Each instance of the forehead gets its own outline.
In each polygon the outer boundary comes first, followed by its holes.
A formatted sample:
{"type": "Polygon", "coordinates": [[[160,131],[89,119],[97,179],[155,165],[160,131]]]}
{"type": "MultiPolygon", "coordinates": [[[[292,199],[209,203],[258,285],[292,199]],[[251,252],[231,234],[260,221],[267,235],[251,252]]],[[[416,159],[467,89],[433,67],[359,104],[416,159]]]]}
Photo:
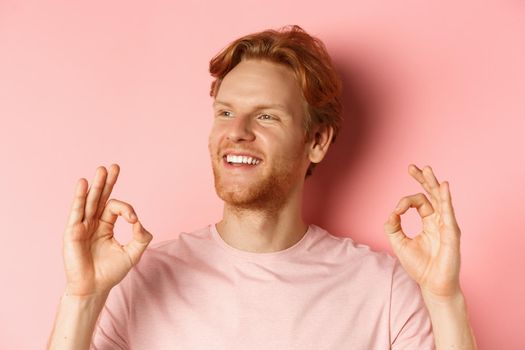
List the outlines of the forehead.
{"type": "Polygon", "coordinates": [[[242,61],[223,78],[216,96],[216,102],[225,102],[229,104],[241,105],[256,104],[279,104],[291,109],[295,109],[302,104],[302,93],[294,73],[290,68],[284,65],[264,60],[248,59],[242,61]]]}

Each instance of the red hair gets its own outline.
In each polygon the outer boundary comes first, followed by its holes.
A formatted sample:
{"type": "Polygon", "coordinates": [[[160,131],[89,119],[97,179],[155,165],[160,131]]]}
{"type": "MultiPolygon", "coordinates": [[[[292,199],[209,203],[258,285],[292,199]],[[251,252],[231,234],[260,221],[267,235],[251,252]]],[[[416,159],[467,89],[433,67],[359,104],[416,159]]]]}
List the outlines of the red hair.
{"type": "MultiPolygon", "coordinates": [[[[215,79],[211,84],[210,95],[215,98],[223,78],[239,63],[245,59],[264,59],[285,65],[292,69],[301,87],[303,97],[306,103],[304,123],[306,140],[313,138],[312,131],[315,125],[327,125],[333,129],[333,143],[341,127],[342,119],[341,112],[342,108],[340,98],[342,86],[341,81],[333,66],[331,59],[322,41],[310,35],[297,25],[283,27],[278,30],[268,30],[244,36],[231,43],[211,60],[209,69],[211,74],[215,79]]],[[[310,176],[316,163],[311,163],[306,176],[310,176]]]]}

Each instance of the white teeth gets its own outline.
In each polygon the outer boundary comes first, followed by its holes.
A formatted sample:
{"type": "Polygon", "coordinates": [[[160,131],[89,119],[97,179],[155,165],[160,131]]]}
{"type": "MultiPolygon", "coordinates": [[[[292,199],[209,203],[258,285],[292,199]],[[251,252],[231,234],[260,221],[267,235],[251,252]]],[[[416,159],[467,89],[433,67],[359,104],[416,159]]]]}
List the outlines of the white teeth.
{"type": "Polygon", "coordinates": [[[226,155],[226,161],[230,163],[256,165],[260,163],[260,160],[257,159],[252,157],[246,156],[226,155]]]}

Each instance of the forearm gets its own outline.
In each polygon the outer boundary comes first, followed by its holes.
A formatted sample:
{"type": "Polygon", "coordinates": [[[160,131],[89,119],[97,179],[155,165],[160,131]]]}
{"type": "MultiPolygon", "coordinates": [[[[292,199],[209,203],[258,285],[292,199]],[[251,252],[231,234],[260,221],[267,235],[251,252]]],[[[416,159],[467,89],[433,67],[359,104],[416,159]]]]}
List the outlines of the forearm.
{"type": "Polygon", "coordinates": [[[470,350],[476,350],[477,348],[473,332],[469,322],[465,298],[461,292],[455,298],[437,298],[423,292],[423,298],[427,307],[431,320],[437,350],[453,349],[470,350]]]}
{"type": "Polygon", "coordinates": [[[107,294],[85,297],[79,297],[63,295],[60,302],[54,326],[48,344],[48,350],[64,350],[68,349],[81,350],[88,350],[90,346],[91,340],[98,317],[105,303],[108,293],[107,294]]]}

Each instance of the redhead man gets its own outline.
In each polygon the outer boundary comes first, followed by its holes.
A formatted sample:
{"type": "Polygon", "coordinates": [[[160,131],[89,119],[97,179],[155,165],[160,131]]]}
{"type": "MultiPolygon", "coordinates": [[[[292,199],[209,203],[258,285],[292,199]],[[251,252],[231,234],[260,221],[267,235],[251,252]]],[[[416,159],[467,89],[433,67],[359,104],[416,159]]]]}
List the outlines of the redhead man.
{"type": "Polygon", "coordinates": [[[67,281],[49,344],[50,349],[310,349],[474,349],[475,345],[459,280],[459,247],[460,231],[454,216],[448,182],[439,183],[430,167],[419,168],[411,164],[408,171],[426,192],[402,198],[385,223],[385,230],[397,258],[375,251],[348,238],[338,237],[315,225],[304,222],[301,213],[304,182],[325,155],[341,126],[340,81],[323,44],[296,26],[247,35],[233,42],[210,61],[214,122],[209,138],[209,148],[217,195],[225,202],[222,221],[147,248],[152,238],[130,204],[109,197],[119,174],[119,166],[99,167],[89,190],[86,179],[79,179],[64,238],[64,258],[67,281]],[[412,240],[401,229],[400,218],[410,207],[416,208],[422,219],[423,231],[412,240]],[[119,215],[132,225],[133,239],[126,245],[121,245],[113,236],[114,225],[119,215]]]}

